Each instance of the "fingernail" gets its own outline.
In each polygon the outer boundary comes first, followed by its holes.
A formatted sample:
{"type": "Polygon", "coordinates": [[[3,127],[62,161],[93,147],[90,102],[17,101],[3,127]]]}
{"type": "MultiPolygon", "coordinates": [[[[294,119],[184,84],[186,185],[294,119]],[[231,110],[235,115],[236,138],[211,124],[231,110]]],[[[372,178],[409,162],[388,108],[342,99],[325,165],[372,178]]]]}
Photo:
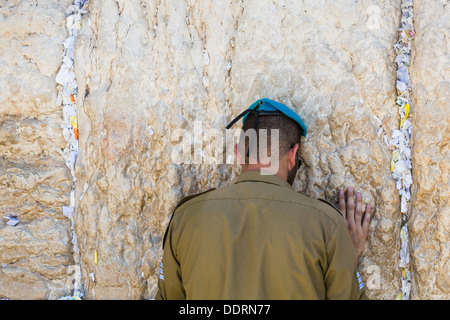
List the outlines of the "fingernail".
{"type": "Polygon", "coordinates": [[[341,189],[339,193],[341,194],[339,195],[343,195],[344,194],[344,190],[341,189]]]}
{"type": "Polygon", "coordinates": [[[349,192],[353,192],[353,187],[349,187],[348,190],[349,192]]]}

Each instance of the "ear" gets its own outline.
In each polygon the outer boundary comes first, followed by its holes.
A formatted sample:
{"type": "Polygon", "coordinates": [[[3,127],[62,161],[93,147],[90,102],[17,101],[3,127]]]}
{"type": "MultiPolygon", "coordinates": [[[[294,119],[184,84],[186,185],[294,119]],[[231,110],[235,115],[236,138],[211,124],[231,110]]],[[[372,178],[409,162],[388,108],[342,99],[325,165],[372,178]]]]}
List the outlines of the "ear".
{"type": "Polygon", "coordinates": [[[290,170],[295,167],[297,154],[297,151],[299,147],[299,144],[297,143],[289,150],[288,155],[288,169],[290,170]]]}
{"type": "Polygon", "coordinates": [[[242,158],[238,150],[238,145],[237,142],[234,146],[234,149],[235,155],[237,159],[237,163],[240,164],[242,163],[242,158]]]}

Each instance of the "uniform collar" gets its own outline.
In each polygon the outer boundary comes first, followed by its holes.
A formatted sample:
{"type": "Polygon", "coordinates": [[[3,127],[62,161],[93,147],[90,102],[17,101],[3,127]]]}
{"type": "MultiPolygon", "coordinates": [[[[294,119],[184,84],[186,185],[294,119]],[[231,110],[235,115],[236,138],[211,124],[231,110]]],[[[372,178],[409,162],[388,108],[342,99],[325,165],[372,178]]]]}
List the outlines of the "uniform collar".
{"type": "Polygon", "coordinates": [[[293,190],[293,188],[289,183],[278,176],[273,174],[261,174],[259,170],[255,171],[248,171],[243,173],[236,179],[234,183],[236,184],[242,182],[248,181],[263,182],[273,184],[280,186],[289,188],[293,190]]]}

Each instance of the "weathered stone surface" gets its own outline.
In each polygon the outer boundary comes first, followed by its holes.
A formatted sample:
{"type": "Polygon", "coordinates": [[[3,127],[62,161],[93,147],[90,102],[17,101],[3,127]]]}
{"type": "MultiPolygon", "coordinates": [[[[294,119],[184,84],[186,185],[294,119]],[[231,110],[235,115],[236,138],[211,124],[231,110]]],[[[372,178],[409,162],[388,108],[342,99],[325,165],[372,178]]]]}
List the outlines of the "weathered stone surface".
{"type": "Polygon", "coordinates": [[[63,42],[67,33],[64,27],[65,23],[64,13],[72,1],[67,0],[53,1],[0,1],[0,86],[2,90],[0,96],[0,114],[17,114],[42,118],[46,115],[58,113],[59,109],[56,103],[56,91],[54,77],[61,63],[61,56],[63,49],[63,42]]]}
{"type": "Polygon", "coordinates": [[[412,153],[414,186],[413,190],[410,239],[413,270],[412,289],[416,297],[422,299],[450,299],[450,212],[449,167],[450,159],[448,151],[449,123],[448,116],[450,108],[450,87],[449,40],[446,35],[450,27],[449,8],[445,1],[438,1],[427,3],[415,0],[416,14],[415,18],[417,34],[415,40],[412,78],[414,106],[413,131],[413,148],[412,153]]]}
{"type": "Polygon", "coordinates": [[[0,266],[0,298],[19,299],[55,299],[70,293],[70,272],[67,267],[72,264],[70,221],[62,215],[62,206],[68,204],[72,178],[58,150],[63,149],[66,145],[60,125],[62,121],[62,114],[56,103],[56,84],[54,79],[60,65],[63,48],[62,43],[66,34],[64,26],[65,20],[64,12],[71,1],[0,1],[0,266]],[[7,225],[8,216],[16,215],[20,222],[15,226],[7,225]]]}
{"type": "Polygon", "coordinates": [[[163,233],[174,205],[182,196],[228,183],[239,171],[238,165],[174,164],[170,156],[173,148],[179,141],[174,129],[194,130],[194,120],[200,120],[204,131],[213,128],[224,128],[228,121],[256,99],[266,97],[277,99],[296,109],[310,128],[301,153],[305,164],[295,184],[296,189],[314,197],[324,197],[336,202],[337,189],[352,185],[363,192],[365,201],[376,206],[371,228],[371,235],[362,259],[363,273],[371,266],[369,277],[375,270],[381,279],[368,293],[374,298],[394,298],[398,289],[399,213],[397,192],[390,176],[390,151],[377,134],[379,127],[372,115],[378,115],[388,132],[396,126],[393,53],[392,46],[397,35],[399,1],[390,4],[378,3],[380,24],[375,29],[368,27],[368,5],[347,1],[346,5],[320,2],[303,3],[279,2],[263,5],[259,1],[234,2],[226,6],[218,6],[208,1],[168,1],[163,3],[104,0],[89,3],[89,22],[83,25],[76,47],[76,72],[80,91],[88,94],[79,103],[80,151],[77,166],[77,194],[81,194],[86,183],[87,189],[77,208],[76,226],[83,263],[84,284],[89,298],[110,297],[113,289],[123,298],[151,298],[154,294],[163,233]],[[93,263],[96,249],[98,253],[98,264],[93,263]],[[95,282],[86,275],[95,273],[95,282]]]}
{"type": "MultiPolygon", "coordinates": [[[[400,291],[399,239],[401,218],[399,196],[390,172],[391,151],[382,138],[398,127],[399,119],[395,88],[396,69],[393,49],[400,20],[400,0],[390,1],[234,1],[221,5],[209,0],[195,1],[90,0],[75,46],[75,69],[79,90],[77,106],[80,141],[76,166],[75,227],[80,253],[79,262],[72,254],[71,221],[62,215],[62,205],[68,205],[72,177],[58,151],[67,146],[61,130],[62,110],[56,104],[57,88],[55,77],[61,63],[64,41],[67,36],[64,15],[72,1],[0,1],[0,218],[0,298],[21,299],[56,299],[71,293],[75,259],[80,265],[86,299],[149,299],[155,296],[163,235],[174,206],[183,196],[229,183],[240,171],[238,164],[206,163],[213,128],[223,135],[226,124],[256,99],[266,97],[278,100],[298,111],[308,126],[308,135],[303,141],[301,152],[303,163],[294,186],[299,192],[336,202],[338,189],[350,186],[362,191],[364,200],[375,207],[368,241],[360,261],[369,297],[376,299],[394,299],[400,291]],[[193,142],[191,158],[179,163],[174,158],[176,148],[186,141],[193,142]],[[7,225],[5,215],[16,214],[21,221],[15,226],[7,225]],[[203,143],[204,158],[195,156],[198,143],[203,143]],[[195,123],[204,137],[199,141],[196,135],[195,123]],[[383,122],[381,127],[372,116],[376,116],[383,122]]],[[[413,86],[413,153],[414,177],[410,235],[413,282],[411,298],[449,298],[448,266],[449,249],[448,174],[448,41],[444,36],[448,26],[448,7],[441,1],[431,3],[414,3],[417,34],[411,71],[413,86]]]]}

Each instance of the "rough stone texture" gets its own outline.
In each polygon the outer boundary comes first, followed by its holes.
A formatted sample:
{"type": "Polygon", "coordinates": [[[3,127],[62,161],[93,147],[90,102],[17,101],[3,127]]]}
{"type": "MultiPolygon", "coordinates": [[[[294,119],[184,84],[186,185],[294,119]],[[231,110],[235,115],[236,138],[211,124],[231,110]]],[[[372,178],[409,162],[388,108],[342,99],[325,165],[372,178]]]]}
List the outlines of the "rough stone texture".
{"type": "Polygon", "coordinates": [[[66,144],[60,126],[62,115],[56,104],[56,84],[54,79],[61,63],[62,43],[66,36],[64,11],[70,5],[70,1],[0,1],[0,298],[21,299],[54,299],[70,293],[70,283],[71,273],[68,266],[72,264],[72,256],[70,222],[62,214],[62,206],[69,202],[69,194],[72,183],[72,177],[57,149],[63,149],[66,144]],[[9,215],[16,215],[20,221],[18,225],[12,226],[6,224],[9,215]]]}
{"type": "MultiPolygon", "coordinates": [[[[196,1],[90,0],[76,44],[75,67],[79,90],[77,106],[80,137],[76,173],[75,231],[77,235],[85,297],[89,299],[149,299],[155,296],[163,235],[174,206],[183,196],[229,183],[240,172],[237,164],[175,163],[173,151],[194,132],[195,120],[199,122],[204,133],[212,129],[222,130],[230,120],[258,98],[266,97],[278,100],[295,109],[307,123],[308,133],[301,150],[303,165],[294,184],[295,189],[314,197],[322,197],[336,203],[337,190],[350,185],[363,192],[364,201],[376,207],[371,224],[369,238],[360,262],[369,297],[376,299],[394,299],[400,291],[399,238],[401,217],[398,194],[390,172],[391,151],[382,138],[398,127],[399,120],[395,88],[396,69],[393,50],[400,18],[400,0],[344,1],[234,1],[221,4],[208,0],[196,1]],[[380,127],[373,115],[382,120],[384,133],[378,136],[380,127]]],[[[0,205],[0,215],[17,214],[21,221],[15,228],[0,220],[0,298],[22,299],[57,298],[70,293],[72,256],[70,222],[62,214],[62,206],[68,204],[72,178],[57,150],[66,147],[61,128],[62,110],[56,104],[56,74],[61,63],[62,44],[66,36],[64,14],[71,1],[0,1],[0,205]]],[[[412,204],[411,243],[413,282],[411,298],[449,298],[448,265],[448,158],[447,147],[448,47],[445,31],[448,26],[448,10],[443,0],[432,4],[415,3],[417,36],[412,74],[414,95],[413,138],[414,183],[412,204]],[[426,125],[414,125],[418,116],[426,125]]],[[[203,141],[204,152],[213,139],[205,135],[203,141]]]]}
{"type": "Polygon", "coordinates": [[[431,2],[415,1],[416,13],[415,17],[417,34],[415,41],[415,53],[412,76],[414,107],[413,130],[413,145],[412,156],[415,185],[412,201],[411,230],[410,234],[413,271],[412,288],[417,298],[424,299],[450,299],[450,213],[449,168],[450,158],[448,152],[448,138],[450,134],[448,124],[448,116],[450,105],[450,66],[449,55],[450,41],[448,37],[448,30],[450,29],[449,8],[446,1],[435,1],[431,2]]]}
{"type": "Polygon", "coordinates": [[[296,189],[314,197],[322,197],[335,201],[337,189],[352,185],[362,191],[365,200],[376,206],[369,241],[362,261],[363,271],[374,265],[382,282],[369,292],[371,297],[392,299],[399,288],[398,252],[399,248],[398,230],[400,221],[397,192],[390,176],[390,152],[377,133],[379,126],[372,116],[376,115],[382,120],[387,131],[394,129],[398,121],[395,109],[393,50],[399,19],[399,1],[366,3],[304,2],[276,1],[262,5],[259,1],[234,2],[220,7],[209,1],[174,1],[156,2],[103,0],[89,3],[89,21],[84,23],[77,44],[75,63],[79,89],[87,94],[79,104],[80,151],[77,166],[77,194],[83,193],[85,183],[88,188],[77,208],[76,227],[82,259],[84,282],[88,298],[150,298],[154,296],[163,234],[173,207],[182,196],[228,183],[239,171],[237,165],[175,165],[169,156],[178,139],[171,141],[176,129],[194,130],[194,120],[200,120],[204,131],[213,128],[224,128],[228,121],[260,96],[277,99],[296,109],[309,126],[309,132],[301,153],[305,164],[295,185],[296,189]],[[380,8],[379,28],[368,28],[368,6],[375,4],[380,8]],[[98,265],[94,263],[94,250],[98,251],[98,265]],[[95,273],[95,282],[86,275],[95,273]]]}

